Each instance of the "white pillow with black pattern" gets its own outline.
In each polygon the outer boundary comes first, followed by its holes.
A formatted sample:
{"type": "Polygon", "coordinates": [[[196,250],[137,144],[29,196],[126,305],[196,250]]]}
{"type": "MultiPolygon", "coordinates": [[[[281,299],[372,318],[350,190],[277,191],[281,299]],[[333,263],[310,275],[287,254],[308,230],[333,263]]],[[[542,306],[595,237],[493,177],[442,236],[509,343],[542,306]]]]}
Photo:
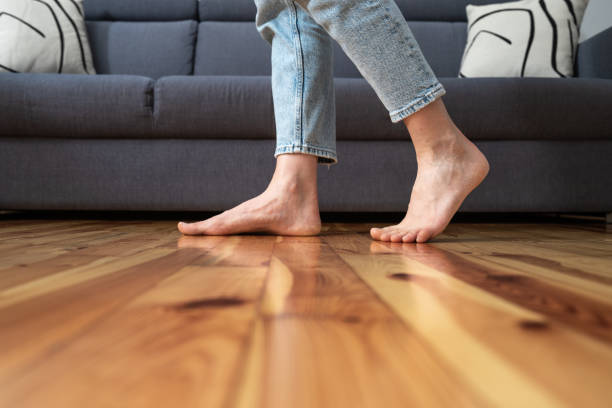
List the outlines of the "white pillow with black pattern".
{"type": "Polygon", "coordinates": [[[588,0],[523,0],[478,6],[470,5],[466,7],[468,27],[468,36],[461,63],[459,77],[570,77],[574,75],[574,65],[579,36],[579,30],[588,0]]]}
{"type": "Polygon", "coordinates": [[[96,74],[93,63],[84,20],[82,0],[0,0],[0,72],[17,72],[96,74]]]}

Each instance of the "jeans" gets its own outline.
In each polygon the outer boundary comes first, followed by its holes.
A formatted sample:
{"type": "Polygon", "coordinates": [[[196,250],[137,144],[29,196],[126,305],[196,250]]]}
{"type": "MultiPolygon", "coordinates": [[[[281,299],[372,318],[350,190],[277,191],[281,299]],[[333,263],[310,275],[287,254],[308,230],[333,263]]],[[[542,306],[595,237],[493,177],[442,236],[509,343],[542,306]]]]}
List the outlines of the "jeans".
{"type": "Polygon", "coordinates": [[[400,10],[393,0],[254,0],[257,7],[256,26],[259,33],[271,46],[272,74],[271,78],[276,129],[276,148],[274,157],[284,153],[301,153],[315,155],[319,163],[337,164],[335,128],[335,98],[334,94],[332,40],[337,42],[375,92],[389,113],[392,122],[398,122],[427,105],[446,92],[422,54],[421,50],[400,10]]]}

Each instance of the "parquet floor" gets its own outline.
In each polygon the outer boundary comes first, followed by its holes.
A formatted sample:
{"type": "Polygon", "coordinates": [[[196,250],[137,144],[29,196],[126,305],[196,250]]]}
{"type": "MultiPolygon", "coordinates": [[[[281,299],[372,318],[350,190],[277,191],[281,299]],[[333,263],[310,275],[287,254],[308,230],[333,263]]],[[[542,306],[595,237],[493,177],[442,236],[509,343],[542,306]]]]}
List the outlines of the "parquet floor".
{"type": "Polygon", "coordinates": [[[224,237],[182,237],[175,229],[175,221],[62,220],[0,219],[0,407],[209,407],[334,407],[612,407],[612,237],[603,223],[454,223],[436,241],[426,244],[389,244],[373,242],[366,233],[371,224],[328,223],[319,237],[282,237],[255,235],[224,237]]]}

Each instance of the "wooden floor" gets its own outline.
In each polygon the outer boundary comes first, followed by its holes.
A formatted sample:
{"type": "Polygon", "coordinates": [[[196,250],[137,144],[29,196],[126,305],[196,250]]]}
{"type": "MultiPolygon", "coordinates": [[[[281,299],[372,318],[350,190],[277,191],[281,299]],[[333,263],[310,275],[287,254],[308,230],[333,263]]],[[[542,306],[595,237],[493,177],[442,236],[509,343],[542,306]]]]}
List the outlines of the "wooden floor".
{"type": "Polygon", "coordinates": [[[601,223],[452,223],[446,233],[430,244],[385,244],[371,241],[367,232],[371,224],[327,223],[320,237],[235,236],[231,237],[182,237],[175,229],[175,221],[0,219],[0,407],[264,407],[269,408],[318,407],[612,407],[612,236],[601,223]]]}

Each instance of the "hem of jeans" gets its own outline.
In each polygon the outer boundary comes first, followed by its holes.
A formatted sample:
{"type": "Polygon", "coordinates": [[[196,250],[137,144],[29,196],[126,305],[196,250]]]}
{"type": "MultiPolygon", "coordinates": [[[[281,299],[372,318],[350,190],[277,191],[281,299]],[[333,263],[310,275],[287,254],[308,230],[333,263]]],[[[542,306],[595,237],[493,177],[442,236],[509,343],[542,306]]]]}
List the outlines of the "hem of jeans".
{"type": "Polygon", "coordinates": [[[322,148],[314,147],[306,145],[286,145],[284,146],[278,146],[275,150],[274,157],[276,158],[278,155],[286,153],[297,153],[308,154],[317,156],[317,162],[322,164],[326,164],[330,165],[338,163],[337,156],[335,151],[322,148]]]}
{"type": "Polygon", "coordinates": [[[418,97],[407,105],[397,110],[390,112],[391,122],[396,123],[415,113],[429,104],[439,97],[444,95],[446,91],[440,82],[425,90],[423,95],[418,97]]]}

